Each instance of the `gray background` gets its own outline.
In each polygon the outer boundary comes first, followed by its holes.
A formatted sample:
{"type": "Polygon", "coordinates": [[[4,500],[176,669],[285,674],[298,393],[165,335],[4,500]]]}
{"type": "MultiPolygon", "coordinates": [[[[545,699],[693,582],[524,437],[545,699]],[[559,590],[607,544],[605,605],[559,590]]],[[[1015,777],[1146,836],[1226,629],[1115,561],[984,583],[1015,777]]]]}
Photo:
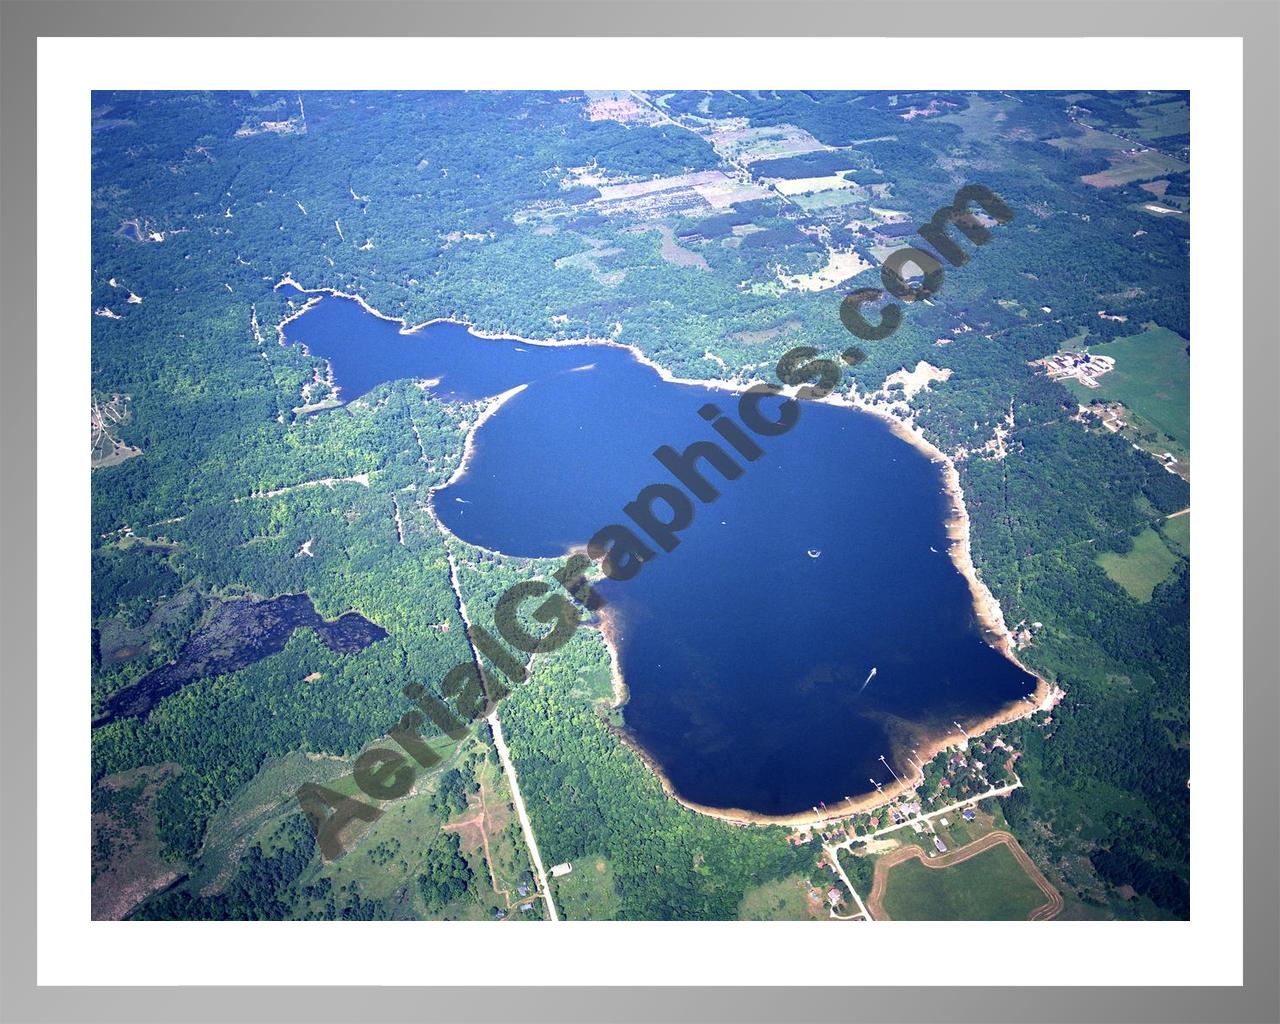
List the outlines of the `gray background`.
{"type": "MultiPolygon", "coordinates": [[[[1273,744],[1280,727],[1277,697],[1278,470],[1276,286],[1280,280],[1276,101],[1280,94],[1280,10],[1274,0],[1009,2],[672,2],[433,2],[264,0],[217,2],[0,2],[0,324],[0,438],[2,442],[0,560],[3,685],[0,689],[0,1015],[5,1020],[195,1021],[500,1020],[595,1021],[703,1020],[1082,1021],[1280,1021],[1277,841],[1280,800],[1273,744]],[[35,103],[37,36],[426,36],[479,35],[807,36],[848,36],[851,63],[876,52],[875,36],[1232,36],[1245,38],[1245,259],[1219,252],[1226,282],[1243,267],[1245,303],[1245,581],[1244,966],[1244,988],[1019,988],[915,989],[820,987],[806,989],[664,988],[92,988],[35,988],[35,542],[35,103]]],[[[893,62],[915,78],[908,50],[893,62]]],[[[403,942],[414,942],[413,925],[405,925],[403,942]]]]}

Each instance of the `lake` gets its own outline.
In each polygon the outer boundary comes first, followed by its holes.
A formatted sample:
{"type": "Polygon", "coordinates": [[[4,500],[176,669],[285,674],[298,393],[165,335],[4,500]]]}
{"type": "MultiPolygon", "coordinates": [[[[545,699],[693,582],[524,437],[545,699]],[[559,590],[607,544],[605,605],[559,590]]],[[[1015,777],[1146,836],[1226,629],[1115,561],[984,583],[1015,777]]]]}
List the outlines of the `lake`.
{"type": "MultiPolygon", "coordinates": [[[[673,552],[661,552],[628,581],[607,581],[598,588],[608,602],[630,699],[623,712],[629,734],[653,757],[680,796],[702,805],[783,816],[859,795],[908,772],[912,749],[1033,693],[1036,680],[983,640],[968,586],[949,558],[945,522],[949,506],[939,467],[869,413],[805,402],[796,427],[780,437],[752,437],[766,452],[731,482],[701,464],[720,497],[701,504],[673,552]]],[[[480,428],[468,473],[437,495],[436,509],[447,527],[468,542],[516,556],[560,556],[609,523],[630,523],[621,510],[647,484],[674,480],[651,453],[662,444],[681,450],[697,440],[721,440],[698,411],[710,401],[736,419],[737,395],[700,386],[669,383],[618,346],[549,346],[479,338],[455,323],[437,323],[408,335],[349,300],[327,297],[285,327],[287,339],[330,361],[345,401],[395,378],[439,379],[432,392],[446,399],[477,399],[528,383],[480,428]]]]}

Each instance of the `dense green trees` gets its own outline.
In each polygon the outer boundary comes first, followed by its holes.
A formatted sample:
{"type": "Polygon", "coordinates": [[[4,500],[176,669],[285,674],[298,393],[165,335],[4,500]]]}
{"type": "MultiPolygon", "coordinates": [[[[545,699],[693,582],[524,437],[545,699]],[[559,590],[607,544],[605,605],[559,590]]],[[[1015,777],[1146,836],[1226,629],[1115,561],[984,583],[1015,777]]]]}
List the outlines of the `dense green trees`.
{"type": "Polygon", "coordinates": [[[860,897],[865,900],[870,892],[874,882],[875,857],[863,854],[855,853],[845,848],[840,848],[838,852],[839,863],[860,897]]]}
{"type": "Polygon", "coordinates": [[[473,882],[473,873],[460,851],[457,833],[443,833],[433,841],[427,850],[417,882],[420,894],[428,910],[438,910],[464,896],[473,882]]]}

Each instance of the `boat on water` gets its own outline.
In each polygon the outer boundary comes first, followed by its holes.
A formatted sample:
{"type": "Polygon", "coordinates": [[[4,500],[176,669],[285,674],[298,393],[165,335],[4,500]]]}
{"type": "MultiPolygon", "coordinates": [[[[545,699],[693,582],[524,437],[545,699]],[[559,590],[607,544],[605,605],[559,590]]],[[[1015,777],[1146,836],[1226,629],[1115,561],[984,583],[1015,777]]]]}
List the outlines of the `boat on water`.
{"type": "Polygon", "coordinates": [[[820,557],[821,553],[820,549],[808,549],[807,553],[810,558],[816,558],[820,557]]]}

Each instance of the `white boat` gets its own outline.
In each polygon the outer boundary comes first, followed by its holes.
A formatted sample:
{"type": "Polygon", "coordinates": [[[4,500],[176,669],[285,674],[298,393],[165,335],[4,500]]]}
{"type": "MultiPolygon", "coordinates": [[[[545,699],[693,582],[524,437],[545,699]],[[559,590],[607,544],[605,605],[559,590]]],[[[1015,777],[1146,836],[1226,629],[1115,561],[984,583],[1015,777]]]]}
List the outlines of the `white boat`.
{"type": "Polygon", "coordinates": [[[807,552],[808,556],[815,559],[821,556],[821,552],[819,549],[808,549],[807,552]]]}

